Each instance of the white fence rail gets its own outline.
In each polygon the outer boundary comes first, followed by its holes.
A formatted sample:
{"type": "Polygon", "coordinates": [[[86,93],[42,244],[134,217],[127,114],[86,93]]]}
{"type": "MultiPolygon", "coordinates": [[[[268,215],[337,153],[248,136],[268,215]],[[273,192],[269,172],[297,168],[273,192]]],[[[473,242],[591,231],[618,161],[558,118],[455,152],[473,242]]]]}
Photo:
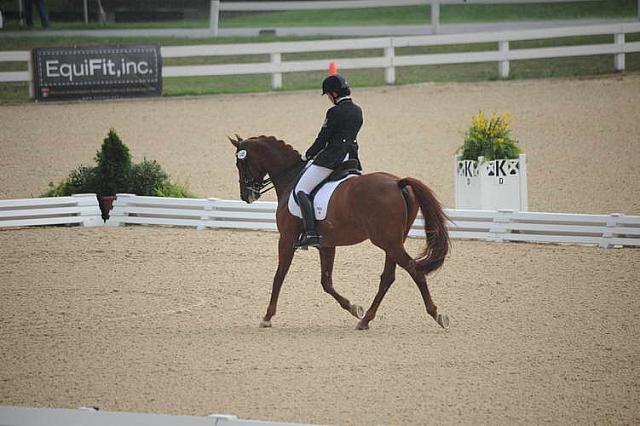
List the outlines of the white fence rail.
{"type": "MultiPolygon", "coordinates": [[[[294,423],[275,422],[239,419],[232,415],[211,415],[206,417],[192,416],[182,416],[142,413],[136,413],[101,411],[90,408],[72,409],[38,408],[7,406],[0,406],[0,424],[15,426],[57,426],[80,425],[102,426],[125,425],[148,426],[296,426],[294,423]]],[[[305,426],[301,424],[296,425],[305,426]]]]}
{"type": "MultiPolygon", "coordinates": [[[[447,224],[452,238],[488,240],[586,244],[594,244],[602,247],[623,246],[640,246],[640,216],[627,216],[620,214],[598,215],[527,212],[445,209],[452,221],[447,224]]],[[[228,228],[233,229],[276,230],[275,218],[276,202],[258,202],[247,204],[241,201],[211,199],[184,199],[149,197],[142,197],[129,194],[119,194],[107,223],[108,227],[129,224],[188,226],[200,229],[209,228],[228,228]]],[[[419,215],[410,232],[410,237],[424,237],[424,221],[419,215]]]]}
{"type": "MultiPolygon", "coordinates": [[[[277,229],[275,221],[276,202],[257,202],[250,204],[234,200],[148,197],[119,193],[108,221],[103,223],[95,194],[79,194],[70,197],[0,200],[0,228],[44,225],[73,224],[85,226],[121,226],[129,224],[184,226],[200,229],[213,228],[266,230],[273,231],[277,229]]],[[[510,241],[591,244],[603,247],[622,246],[640,246],[640,216],[627,216],[617,213],[606,215],[528,212],[446,209],[451,220],[447,225],[452,238],[473,239],[491,241],[510,241]]],[[[424,223],[420,214],[408,235],[412,237],[424,237],[424,223]]]]}
{"type": "MultiPolygon", "coordinates": [[[[234,64],[163,66],[162,78],[173,77],[211,76],[254,74],[271,74],[271,82],[274,89],[282,88],[282,73],[327,70],[329,61],[324,59],[284,61],[282,55],[288,53],[377,49],[383,51],[383,56],[339,59],[339,69],[360,69],[381,68],[385,69],[385,83],[394,84],[396,80],[396,68],[406,66],[497,62],[500,77],[505,78],[509,75],[510,61],[532,59],[600,55],[613,55],[615,69],[621,71],[625,69],[625,54],[640,52],[640,41],[626,43],[625,34],[640,32],[640,23],[621,23],[604,25],[468,34],[335,40],[292,42],[184,46],[160,48],[164,58],[270,54],[270,62],[234,64]],[[513,49],[509,43],[513,41],[597,35],[614,35],[613,43],[594,44],[556,47],[513,49]],[[499,49],[479,52],[446,53],[411,55],[398,55],[395,49],[407,47],[481,43],[496,42],[499,49]]],[[[0,82],[27,81],[32,88],[31,55],[27,52],[0,52],[0,62],[28,61],[28,71],[0,72],[0,82]]]]}
{"type": "Polygon", "coordinates": [[[106,226],[118,226],[128,224],[139,224],[185,226],[192,226],[198,229],[213,228],[276,230],[275,218],[276,204],[272,202],[255,202],[250,205],[242,201],[215,199],[217,198],[201,199],[146,197],[129,194],[118,194],[106,226]]]}
{"type": "Polygon", "coordinates": [[[88,227],[103,226],[103,222],[97,199],[95,194],[78,194],[68,197],[39,198],[6,200],[0,200],[0,228],[45,225],[74,224],[88,227]]]}
{"type": "Polygon", "coordinates": [[[162,57],[219,56],[246,54],[269,54],[271,62],[236,64],[182,66],[167,66],[163,68],[163,77],[204,76],[246,74],[272,74],[272,88],[277,89],[282,87],[282,73],[327,70],[328,60],[283,61],[282,54],[288,53],[379,49],[383,51],[383,56],[339,59],[339,69],[385,68],[385,83],[394,85],[396,67],[407,66],[497,62],[500,78],[509,77],[509,62],[515,60],[600,55],[613,55],[615,69],[621,71],[625,69],[625,54],[640,51],[640,42],[625,42],[625,34],[640,32],[640,22],[615,24],[531,30],[449,35],[375,38],[301,42],[196,46],[184,47],[162,47],[162,57]],[[592,44],[572,46],[517,49],[511,49],[510,42],[514,41],[597,35],[610,34],[614,36],[614,43],[592,44]],[[404,55],[398,55],[395,49],[408,47],[482,43],[497,42],[498,50],[474,52],[404,55]]]}

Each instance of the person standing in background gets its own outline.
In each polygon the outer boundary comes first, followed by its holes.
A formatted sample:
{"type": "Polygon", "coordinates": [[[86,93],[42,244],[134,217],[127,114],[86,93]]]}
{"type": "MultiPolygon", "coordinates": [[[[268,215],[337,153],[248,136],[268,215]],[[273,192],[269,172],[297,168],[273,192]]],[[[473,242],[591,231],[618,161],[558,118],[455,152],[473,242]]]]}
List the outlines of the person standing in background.
{"type": "Polygon", "coordinates": [[[26,20],[26,24],[29,28],[33,27],[33,3],[35,3],[40,17],[42,27],[45,29],[49,27],[49,22],[46,10],[45,4],[45,0],[24,0],[26,20]]]}

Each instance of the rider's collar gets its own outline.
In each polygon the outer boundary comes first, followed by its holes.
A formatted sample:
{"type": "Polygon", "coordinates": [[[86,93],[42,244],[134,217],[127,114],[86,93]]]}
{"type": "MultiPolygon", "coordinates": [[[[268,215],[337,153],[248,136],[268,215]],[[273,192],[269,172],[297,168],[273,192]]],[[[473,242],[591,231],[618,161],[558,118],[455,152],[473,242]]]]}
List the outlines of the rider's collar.
{"type": "Polygon", "coordinates": [[[344,96],[342,97],[341,97],[337,99],[336,99],[335,103],[336,105],[341,102],[345,100],[351,100],[351,97],[349,96],[344,96]]]}

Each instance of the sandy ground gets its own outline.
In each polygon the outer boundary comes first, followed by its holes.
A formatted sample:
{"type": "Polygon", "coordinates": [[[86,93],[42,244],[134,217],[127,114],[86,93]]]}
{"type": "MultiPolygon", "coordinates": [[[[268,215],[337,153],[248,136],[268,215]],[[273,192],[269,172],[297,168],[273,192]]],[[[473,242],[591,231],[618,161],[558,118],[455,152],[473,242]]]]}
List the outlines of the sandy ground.
{"type": "MultiPolygon", "coordinates": [[[[316,252],[298,254],[285,284],[272,330],[256,327],[267,306],[275,263],[276,234],[266,233],[130,227],[119,229],[50,228],[0,232],[1,329],[0,336],[0,404],[60,407],[95,405],[109,410],[200,415],[229,412],[244,418],[332,424],[579,424],[592,423],[637,424],[640,420],[640,334],[639,251],[527,244],[498,244],[458,241],[444,267],[429,281],[435,302],[451,317],[451,330],[445,331],[426,315],[418,290],[405,272],[400,274],[367,332],[353,330],[357,321],[321,290],[316,252]]],[[[339,249],[335,274],[335,287],[355,303],[367,305],[373,300],[384,255],[369,244],[339,249]]],[[[419,240],[409,242],[412,253],[419,251],[419,240]]]]}
{"type": "MultiPolygon", "coordinates": [[[[369,332],[354,331],[356,321],[320,289],[318,256],[312,251],[297,255],[284,287],[272,330],[256,327],[266,308],[276,261],[276,234],[152,227],[93,229],[60,227],[0,231],[0,404],[54,407],[99,406],[106,410],[199,415],[230,413],[245,418],[329,424],[575,424],[592,423],[639,424],[640,418],[640,250],[588,247],[455,241],[451,256],[429,282],[436,304],[451,317],[451,330],[442,330],[426,315],[419,293],[407,274],[400,271],[369,332]]],[[[529,190],[531,210],[640,214],[640,182],[638,178],[640,121],[640,75],[598,79],[503,82],[451,85],[425,85],[357,91],[357,99],[365,109],[366,123],[360,139],[365,169],[417,176],[433,187],[447,207],[453,205],[452,157],[474,112],[510,112],[514,119],[514,131],[529,155],[529,190]]],[[[237,199],[237,180],[226,134],[276,134],[302,150],[312,141],[327,105],[313,92],[300,93],[0,107],[0,199],[38,195],[50,180],[59,180],[80,162],[90,163],[109,127],[116,128],[137,159],[155,158],[174,176],[188,181],[199,195],[237,199]]],[[[368,243],[338,250],[334,280],[337,289],[354,302],[368,306],[374,297],[383,263],[383,253],[368,243]]],[[[406,246],[417,254],[422,242],[412,239],[406,246]]]]}

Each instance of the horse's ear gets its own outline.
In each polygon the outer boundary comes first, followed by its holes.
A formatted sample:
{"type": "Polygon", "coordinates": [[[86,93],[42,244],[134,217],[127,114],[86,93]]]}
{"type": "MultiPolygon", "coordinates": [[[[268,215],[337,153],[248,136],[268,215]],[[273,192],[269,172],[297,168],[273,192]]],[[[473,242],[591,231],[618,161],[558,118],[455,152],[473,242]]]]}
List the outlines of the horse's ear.
{"type": "Polygon", "coordinates": [[[236,133],[235,135],[237,139],[237,142],[239,143],[244,139],[242,138],[236,133]]]}
{"type": "Polygon", "coordinates": [[[237,148],[238,148],[240,142],[236,140],[235,140],[228,136],[229,141],[237,148]]]}

